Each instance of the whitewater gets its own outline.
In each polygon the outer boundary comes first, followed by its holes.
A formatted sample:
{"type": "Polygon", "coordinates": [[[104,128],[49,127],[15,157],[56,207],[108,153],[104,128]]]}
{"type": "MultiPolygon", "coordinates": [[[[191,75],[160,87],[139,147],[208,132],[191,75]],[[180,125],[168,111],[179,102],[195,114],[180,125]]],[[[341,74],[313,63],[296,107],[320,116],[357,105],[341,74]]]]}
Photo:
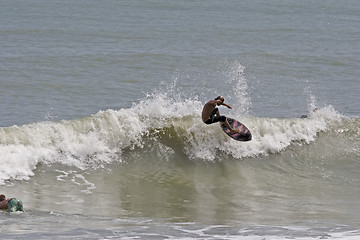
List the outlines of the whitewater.
{"type": "Polygon", "coordinates": [[[235,239],[291,239],[302,240],[325,239],[358,239],[360,235],[360,96],[359,1],[283,1],[214,1],[125,1],[14,0],[0,2],[0,194],[22,200],[25,212],[11,213],[0,210],[0,239],[202,239],[206,240],[235,239]],[[248,142],[234,141],[224,133],[218,123],[207,125],[201,121],[201,112],[205,103],[221,94],[232,109],[220,106],[220,113],[240,121],[251,131],[253,138],[248,142]]]}
{"type": "Polygon", "coordinates": [[[121,162],[123,151],[130,152],[150,144],[160,151],[164,151],[168,154],[184,154],[195,161],[219,161],[217,155],[221,153],[236,159],[276,153],[284,150],[294,144],[299,145],[310,144],[321,134],[337,131],[344,135],[347,131],[357,132],[356,126],[357,120],[342,116],[330,106],[322,108],[315,112],[310,112],[308,118],[264,118],[241,114],[229,115],[241,121],[250,128],[254,138],[250,143],[239,143],[228,138],[217,124],[210,126],[203,124],[200,117],[203,104],[199,100],[190,99],[178,102],[165,94],[155,94],[127,109],[101,111],[91,116],[79,119],[56,122],[47,121],[20,126],[0,127],[0,154],[2,161],[0,180],[3,185],[6,180],[29,180],[38,164],[50,164],[58,163],[83,169],[89,168],[102,168],[114,162],[121,162]],[[347,129],[347,126],[353,122],[355,129],[347,129]],[[175,151],[173,145],[177,146],[175,151]]]}

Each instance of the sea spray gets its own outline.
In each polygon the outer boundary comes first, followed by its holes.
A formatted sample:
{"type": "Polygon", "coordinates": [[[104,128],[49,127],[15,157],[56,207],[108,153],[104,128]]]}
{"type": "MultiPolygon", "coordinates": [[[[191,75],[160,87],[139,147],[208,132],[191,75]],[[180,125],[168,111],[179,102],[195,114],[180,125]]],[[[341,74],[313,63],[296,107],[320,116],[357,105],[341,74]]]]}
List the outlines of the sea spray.
{"type": "Polygon", "coordinates": [[[234,107],[234,112],[240,114],[247,114],[251,106],[251,99],[249,95],[248,88],[247,80],[244,73],[245,67],[237,61],[229,63],[226,69],[227,69],[225,75],[225,80],[226,84],[228,84],[232,98],[232,104],[234,107]]]}

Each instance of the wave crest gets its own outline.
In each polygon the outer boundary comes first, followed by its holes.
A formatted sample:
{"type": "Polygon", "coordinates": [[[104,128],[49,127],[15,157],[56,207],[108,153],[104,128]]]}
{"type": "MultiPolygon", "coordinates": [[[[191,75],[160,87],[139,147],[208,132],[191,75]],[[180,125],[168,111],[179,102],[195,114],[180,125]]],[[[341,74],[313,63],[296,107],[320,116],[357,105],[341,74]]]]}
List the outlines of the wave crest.
{"type": "Polygon", "coordinates": [[[307,143],[313,142],[320,131],[326,131],[331,123],[340,122],[343,118],[331,107],[325,107],[306,119],[294,118],[290,119],[272,118],[262,118],[241,115],[231,116],[243,122],[251,131],[253,135],[253,140],[249,142],[238,142],[231,139],[223,132],[218,124],[206,125],[202,123],[201,117],[202,102],[195,100],[173,101],[165,95],[151,96],[130,108],[126,109],[101,111],[91,116],[75,120],[55,122],[43,122],[20,126],[0,128],[0,155],[1,159],[0,174],[0,184],[9,179],[26,180],[31,176],[39,163],[48,164],[59,163],[83,169],[90,168],[102,168],[109,164],[122,161],[124,153],[130,153],[135,150],[151,146],[159,156],[170,158],[175,154],[194,160],[214,161],[220,152],[238,159],[246,157],[252,157],[264,154],[274,153],[284,150],[294,142],[307,143]]]}

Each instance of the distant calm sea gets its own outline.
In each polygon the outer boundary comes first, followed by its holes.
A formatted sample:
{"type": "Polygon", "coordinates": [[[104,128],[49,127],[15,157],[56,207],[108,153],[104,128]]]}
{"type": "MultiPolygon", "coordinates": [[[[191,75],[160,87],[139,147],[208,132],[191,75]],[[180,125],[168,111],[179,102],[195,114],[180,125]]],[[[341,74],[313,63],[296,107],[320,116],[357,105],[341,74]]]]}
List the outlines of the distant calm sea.
{"type": "Polygon", "coordinates": [[[106,0],[61,0],[0,0],[0,194],[21,199],[24,204],[25,213],[9,213],[0,210],[0,239],[9,239],[298,239],[360,239],[360,2],[356,0],[300,1],[230,1],[106,0]],[[252,142],[237,142],[225,136],[218,124],[206,125],[201,122],[201,113],[204,103],[222,94],[232,110],[220,106],[221,113],[239,120],[254,134],[252,142]]]}

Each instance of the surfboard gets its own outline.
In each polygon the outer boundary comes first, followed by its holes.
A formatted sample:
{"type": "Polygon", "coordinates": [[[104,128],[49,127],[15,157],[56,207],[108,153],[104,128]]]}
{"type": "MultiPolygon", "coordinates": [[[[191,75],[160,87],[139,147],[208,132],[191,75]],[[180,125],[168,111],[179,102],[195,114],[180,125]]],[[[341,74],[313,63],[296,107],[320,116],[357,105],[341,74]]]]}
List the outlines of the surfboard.
{"type": "Polygon", "coordinates": [[[227,118],[227,120],[232,128],[235,129],[239,129],[240,131],[232,134],[225,124],[220,124],[220,125],[222,129],[227,135],[235,140],[240,141],[250,141],[252,138],[251,132],[250,131],[245,125],[240,122],[236,120],[231,118],[227,118]]]}

